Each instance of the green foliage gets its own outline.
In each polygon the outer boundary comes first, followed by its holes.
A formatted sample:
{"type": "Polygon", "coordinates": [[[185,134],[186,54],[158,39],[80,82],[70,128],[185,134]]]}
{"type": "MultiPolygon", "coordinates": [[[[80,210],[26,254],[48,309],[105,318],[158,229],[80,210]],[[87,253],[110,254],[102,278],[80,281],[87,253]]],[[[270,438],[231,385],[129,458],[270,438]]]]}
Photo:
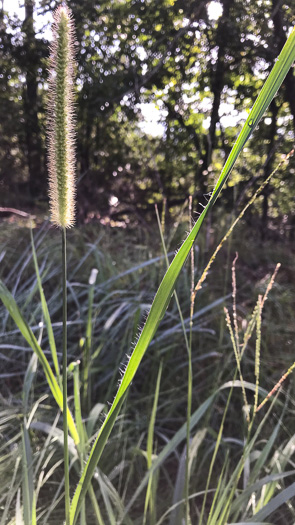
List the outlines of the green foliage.
{"type": "MultiPolygon", "coordinates": [[[[171,505],[163,509],[157,525],[165,521],[167,515],[171,525],[184,517],[186,525],[191,523],[193,514],[210,525],[225,524],[231,519],[250,519],[254,522],[265,520],[295,494],[294,482],[275,496],[276,480],[283,480],[293,449],[293,438],[283,447],[277,468],[277,449],[273,452],[287,407],[286,403],[275,428],[271,428],[270,437],[257,456],[260,436],[269,423],[276,398],[262,419],[254,429],[259,394],[266,394],[259,386],[260,361],[262,337],[262,310],[264,302],[274,282],[272,276],[263,297],[259,298],[244,334],[244,343],[240,346],[236,299],[236,277],[233,271],[233,328],[227,311],[227,322],[240,380],[236,382],[236,377],[220,384],[220,372],[214,372],[218,382],[212,383],[203,402],[192,412],[193,363],[192,359],[193,321],[201,312],[194,314],[192,307],[199,285],[191,288],[186,277],[186,289],[190,291],[190,317],[184,318],[176,295],[176,302],[188,353],[189,373],[186,422],[172,436],[156,458],[152,458],[156,413],[160,398],[160,380],[163,368],[156,366],[157,378],[151,415],[151,420],[148,426],[146,452],[149,470],[142,478],[127,506],[124,501],[126,494],[113,486],[111,472],[108,478],[102,470],[110,459],[105,449],[114,427],[118,427],[116,439],[127,447],[129,435],[124,438],[125,425],[120,424],[120,412],[128,401],[129,388],[134,379],[149,346],[151,346],[168,307],[185,263],[203,224],[226,183],[239,155],[267,109],[272,104],[272,125],[276,124],[277,108],[273,100],[293,63],[295,54],[295,30],[294,28],[264,85],[228,157],[206,206],[173,259],[157,290],[144,325],[128,361],[113,402],[98,432],[90,435],[86,432],[95,430],[95,422],[85,426],[82,416],[80,389],[83,384],[86,416],[90,408],[91,384],[91,362],[101,355],[104,345],[122,322],[119,318],[129,305],[122,301],[106,319],[97,349],[92,346],[93,337],[92,320],[94,309],[95,290],[93,278],[79,294],[69,285],[68,289],[79,311],[82,297],[85,314],[86,344],[81,377],[79,370],[79,361],[72,362],[68,371],[73,372],[74,386],[74,419],[68,408],[67,343],[67,274],[65,232],[63,227],[62,259],[63,263],[63,321],[62,338],[63,394],[59,385],[59,366],[51,319],[43,290],[36,252],[33,245],[33,260],[36,272],[36,280],[25,303],[26,307],[39,287],[40,297],[37,308],[45,317],[51,354],[57,378],[41,346],[43,329],[38,339],[6,286],[0,280],[0,298],[22,335],[41,364],[50,390],[58,406],[63,412],[63,432],[57,428],[58,414],[53,425],[32,420],[42,397],[33,406],[27,420],[30,392],[36,377],[36,357],[30,361],[25,378],[23,398],[24,424],[21,435],[22,445],[22,508],[16,466],[13,476],[16,505],[15,523],[37,523],[37,505],[39,493],[43,483],[44,469],[39,475],[36,491],[34,487],[38,469],[42,468],[41,453],[35,469],[29,432],[34,429],[49,434],[44,445],[49,446],[52,435],[63,448],[64,498],[67,524],[74,525],[80,516],[81,525],[87,522],[86,498],[89,493],[96,522],[102,525],[103,515],[96,500],[94,484],[98,483],[108,521],[112,524],[123,523],[130,525],[137,522],[129,515],[130,509],[146,485],[145,516],[149,503],[151,524],[156,523],[157,483],[166,458],[186,439],[186,448],[180,456],[177,475],[171,505]],[[245,418],[240,417],[243,438],[239,442],[240,451],[239,458],[230,464],[228,450],[218,474],[217,458],[222,461],[223,435],[235,388],[242,390],[245,418]],[[207,472],[207,479],[200,492],[190,493],[194,461],[209,429],[214,438],[213,451],[209,472],[205,470],[205,464],[198,465],[198,475],[207,472]],[[241,364],[256,324],[256,334],[253,383],[244,379],[241,364]],[[209,421],[215,401],[229,389],[221,422],[210,427],[209,421]],[[70,503],[70,470],[75,471],[79,482],[70,503]],[[190,444],[191,432],[204,415],[207,420],[190,444]],[[190,508],[189,500],[202,496],[201,511],[190,508]],[[254,392],[254,413],[251,419],[248,403],[248,390],[254,392]],[[260,473],[265,469],[269,474],[267,481],[260,485],[260,473]],[[237,491],[243,474],[245,490],[237,491]],[[252,496],[255,484],[258,489],[254,503],[252,496]],[[216,489],[209,489],[214,475],[216,489]],[[215,493],[208,506],[210,490],[215,493]],[[190,336],[189,343],[186,335],[188,323],[190,336]],[[68,423],[73,440],[68,438],[68,423]],[[246,491],[250,485],[250,497],[246,491]],[[185,513],[181,507],[185,502],[185,513]]],[[[209,134],[211,148],[205,147],[202,170],[212,161],[212,146],[218,136],[216,126],[219,106],[220,86],[227,77],[222,69],[228,37],[222,42],[221,35],[228,27],[231,3],[223,0],[224,12],[216,33],[218,48],[218,62],[212,83],[213,101],[209,134]],[[223,77],[220,85],[215,83],[218,72],[223,77]]],[[[49,508],[39,510],[46,523],[57,505],[62,483],[60,483],[49,508]]],[[[27,20],[27,39],[32,37],[32,13],[27,20]]],[[[159,10],[155,33],[162,32],[161,14],[159,10]]],[[[100,404],[90,414],[94,422],[101,411],[100,404]]],[[[169,81],[172,87],[181,81],[176,73],[169,81]]],[[[264,218],[267,218],[268,198],[264,192],[264,218]]],[[[111,276],[104,284],[105,289],[116,278],[111,276]]],[[[140,438],[135,448],[142,454],[140,438]]],[[[203,282],[208,270],[206,266],[204,277],[200,278],[199,283],[203,282]]],[[[162,241],[167,261],[165,242],[162,234],[162,241]]],[[[50,476],[57,467],[58,461],[50,471],[50,476]]],[[[216,306],[216,301],[210,304],[209,310],[216,306]]],[[[121,342],[124,349],[128,336],[121,342]]],[[[165,65],[169,73],[169,57],[165,65]]],[[[153,358],[158,362],[159,350],[153,358]]],[[[126,276],[131,271],[127,270],[120,275],[126,276]]],[[[171,355],[168,344],[167,361],[171,355]]],[[[111,381],[107,394],[113,390],[111,381]]],[[[5,430],[5,410],[2,423],[5,430]]],[[[110,374],[114,376],[113,361],[110,374]]],[[[8,514],[6,503],[3,513],[8,514]]],[[[72,277],[77,271],[79,267],[72,271],[72,277]]],[[[80,349],[84,345],[80,338],[80,349]]],[[[84,260],[92,250],[91,246],[84,260]]]]}
{"type": "MultiPolygon", "coordinates": [[[[62,409],[63,405],[63,398],[61,390],[53,373],[50,365],[35,336],[22,315],[13,297],[7,289],[3,282],[0,281],[0,298],[27,342],[36,354],[42,366],[51,391],[59,407],[62,409]]],[[[79,439],[73,418],[68,409],[69,428],[75,442],[78,443],[79,439]]]]}
{"type": "MultiPolygon", "coordinates": [[[[107,501],[118,523],[141,523],[146,491],[150,477],[159,477],[157,495],[157,519],[165,523],[173,512],[172,506],[177,470],[181,471],[181,458],[186,438],[185,410],[186,400],[187,354],[179,322],[176,304],[172,301],[155,339],[135,377],[126,404],[109,440],[96,473],[102,477],[99,488],[96,476],[93,481],[93,489],[103,524],[108,522],[107,501]],[[145,458],[141,459],[147,448],[148,426],[153,403],[160,356],[164,361],[155,426],[152,469],[147,473],[145,458]]],[[[158,274],[163,271],[163,261],[154,257],[161,252],[160,238],[156,247],[154,235],[149,239],[144,232],[107,230],[89,228],[70,232],[69,253],[69,354],[76,359],[81,359],[81,351],[77,343],[86,330],[88,315],[88,278],[94,265],[99,267],[93,302],[92,325],[93,351],[90,368],[92,413],[84,415],[88,438],[85,442],[85,458],[103,420],[106,403],[112,398],[116,390],[117,370],[134,335],[135,314],[139,307],[143,313],[150,298],[151,290],[156,290],[158,274]],[[103,340],[103,346],[98,357],[94,355],[103,340]],[[111,376],[115,376],[112,389],[108,389],[111,376]],[[144,237],[145,247],[137,249],[144,237]],[[77,270],[77,260],[83,260],[81,266],[77,270]],[[103,329],[108,320],[111,329],[103,329]]],[[[235,369],[235,362],[230,340],[226,333],[223,344],[219,346],[219,318],[222,313],[223,295],[223,269],[226,262],[225,254],[221,253],[207,279],[210,284],[198,292],[193,337],[193,405],[190,436],[207,431],[197,456],[191,455],[192,462],[190,497],[193,520],[195,508],[201,509],[210,460],[235,369]],[[216,389],[228,381],[224,388],[216,393],[216,389]]],[[[62,425],[54,404],[47,398],[42,369],[34,378],[28,408],[32,413],[28,429],[33,453],[35,487],[40,487],[37,496],[38,522],[49,524],[63,521],[62,425]]],[[[250,456],[251,479],[233,499],[231,522],[253,521],[253,489],[259,499],[272,487],[274,496],[292,484],[292,452],[293,448],[292,404],[286,408],[281,424],[276,424],[282,413],[283,393],[272,408],[250,456]],[[269,449],[262,463],[258,461],[267,444],[269,449]]],[[[260,400],[264,398],[273,384],[292,360],[291,348],[288,344],[293,317],[291,270],[294,265],[287,246],[276,244],[276,257],[284,263],[282,269],[265,306],[262,329],[261,377],[260,400]],[[276,353],[278,344],[291,351],[285,355],[276,353]]],[[[237,302],[239,327],[242,335],[250,318],[249,304],[255,304],[258,294],[264,293],[270,277],[264,278],[267,268],[273,268],[274,255],[270,246],[263,251],[265,259],[260,263],[259,245],[246,243],[245,227],[240,224],[231,253],[238,249],[240,253],[237,268],[238,291],[237,302]]],[[[17,462],[20,452],[21,405],[10,402],[9,383],[15,393],[23,387],[3,378],[3,389],[7,394],[0,416],[0,432],[6,438],[2,442],[0,467],[1,497],[7,507],[11,519],[15,509],[15,496],[22,480],[21,469],[17,462]]],[[[210,503],[228,453],[227,470],[223,473],[224,487],[242,454],[244,433],[241,384],[236,380],[208,493],[210,503]]],[[[59,241],[57,232],[50,230],[43,239],[39,231],[35,237],[43,285],[52,317],[52,324],[58,350],[61,344],[60,312],[61,304],[59,277],[59,241]],[[51,254],[51,266],[47,258],[48,250],[51,254]]],[[[23,305],[33,287],[28,304],[22,309],[26,316],[31,312],[33,333],[38,333],[42,310],[32,258],[28,258],[15,294],[18,303],[23,305]]],[[[30,357],[19,333],[15,332],[12,322],[7,318],[3,334],[1,351],[10,359],[5,366],[8,373],[19,372],[30,357]]],[[[8,251],[3,260],[3,269],[12,269],[27,245],[30,254],[29,232],[24,231],[18,243],[13,241],[20,235],[10,227],[8,251]]],[[[252,402],[251,393],[255,391],[254,366],[255,341],[250,341],[242,363],[243,377],[248,399],[252,402]]],[[[178,291],[184,314],[186,328],[189,333],[189,273],[187,269],[181,272],[178,291]]],[[[72,491],[77,484],[80,474],[80,460],[70,440],[71,469],[70,476],[72,491]]],[[[291,511],[283,504],[277,518],[265,518],[266,523],[291,522],[291,511]]],[[[86,497],[87,524],[96,524],[91,498],[86,497]]],[[[39,342],[51,359],[47,330],[43,329],[39,342]]],[[[69,393],[74,393],[69,377],[69,393]]],[[[1,318],[4,324],[5,313],[2,307],[1,318]]],[[[11,288],[14,281],[13,274],[9,279],[11,288]]],[[[74,412],[73,399],[68,399],[74,412]]],[[[262,419],[258,413],[256,424],[262,419]]],[[[177,509],[184,503],[178,502],[177,509]]]]}
{"type": "MultiPolygon", "coordinates": [[[[99,5],[85,0],[82,7],[78,1],[71,2],[77,33],[78,178],[79,182],[78,214],[81,221],[95,217],[101,220],[143,220],[150,215],[151,203],[166,198],[170,210],[192,193],[203,203],[203,194],[211,191],[236,134],[236,129],[245,119],[245,108],[251,106],[286,39],[294,22],[292,2],[281,4],[278,0],[246,2],[222,0],[223,13],[216,19],[209,17],[209,1],[169,2],[103,2],[99,5]],[[142,122],[147,102],[158,108],[158,118],[163,130],[159,136],[149,137],[142,122]]],[[[31,191],[35,190],[37,200],[46,196],[45,149],[45,115],[48,44],[42,31],[42,13],[50,14],[56,3],[43,0],[42,7],[35,11],[36,25],[29,11],[26,24],[3,13],[1,59],[3,64],[1,126],[1,166],[5,204],[22,206],[28,203],[31,191]]],[[[257,186],[260,178],[268,175],[281,152],[288,153],[294,136],[295,109],[293,100],[294,78],[289,74],[283,89],[261,123],[259,135],[249,142],[244,163],[238,163],[231,183],[238,184],[237,194],[257,186]],[[258,162],[262,169],[256,174],[258,162]]],[[[293,162],[281,181],[274,180],[272,186],[281,188],[279,192],[266,191],[261,202],[256,203],[256,212],[262,219],[264,229],[270,217],[277,222],[285,214],[288,225],[292,224],[293,202],[290,198],[293,188],[293,162]]],[[[224,194],[224,207],[231,207],[234,192],[230,186],[224,194]]]]}

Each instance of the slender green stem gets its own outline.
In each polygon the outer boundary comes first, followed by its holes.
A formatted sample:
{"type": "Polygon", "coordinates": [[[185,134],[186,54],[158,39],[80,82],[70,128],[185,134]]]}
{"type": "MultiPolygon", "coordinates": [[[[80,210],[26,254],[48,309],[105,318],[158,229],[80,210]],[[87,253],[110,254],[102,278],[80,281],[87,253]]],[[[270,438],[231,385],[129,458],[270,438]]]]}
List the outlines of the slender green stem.
{"type": "Polygon", "coordinates": [[[67,283],[66,245],[66,230],[63,226],[62,231],[62,277],[63,299],[63,421],[64,443],[64,465],[65,487],[65,509],[66,525],[70,525],[70,501],[69,478],[69,462],[68,439],[68,430],[67,407],[67,283]]]}
{"type": "MultiPolygon", "coordinates": [[[[194,247],[191,248],[191,272],[190,317],[190,329],[189,333],[188,356],[188,374],[187,397],[187,416],[186,439],[186,455],[185,478],[185,524],[190,525],[190,509],[189,496],[190,474],[189,468],[190,456],[190,430],[192,406],[192,391],[193,385],[192,362],[192,337],[193,323],[194,301],[194,273],[195,269],[194,258],[194,247]]],[[[192,198],[190,195],[189,202],[190,230],[192,230],[192,198]]]]}
{"type": "Polygon", "coordinates": [[[188,349],[188,379],[187,402],[187,416],[186,439],[186,461],[185,484],[185,493],[186,515],[185,524],[188,525],[190,524],[190,516],[189,493],[189,482],[190,478],[189,465],[190,458],[189,454],[190,450],[190,430],[191,422],[192,400],[192,389],[193,385],[192,374],[192,318],[190,324],[190,333],[188,349]]]}

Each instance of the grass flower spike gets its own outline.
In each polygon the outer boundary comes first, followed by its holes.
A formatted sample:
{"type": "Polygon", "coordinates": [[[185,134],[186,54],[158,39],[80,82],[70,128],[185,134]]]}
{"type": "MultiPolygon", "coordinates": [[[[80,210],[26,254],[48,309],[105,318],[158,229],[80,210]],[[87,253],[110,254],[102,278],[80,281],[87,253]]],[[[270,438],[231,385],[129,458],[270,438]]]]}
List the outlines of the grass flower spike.
{"type": "Polygon", "coordinates": [[[70,11],[67,7],[61,6],[54,12],[53,33],[53,38],[50,53],[49,88],[48,113],[49,171],[49,189],[51,216],[52,222],[60,227],[65,228],[73,226],[74,222],[75,196],[75,182],[74,119],[73,83],[74,75],[74,29],[70,11]]]}

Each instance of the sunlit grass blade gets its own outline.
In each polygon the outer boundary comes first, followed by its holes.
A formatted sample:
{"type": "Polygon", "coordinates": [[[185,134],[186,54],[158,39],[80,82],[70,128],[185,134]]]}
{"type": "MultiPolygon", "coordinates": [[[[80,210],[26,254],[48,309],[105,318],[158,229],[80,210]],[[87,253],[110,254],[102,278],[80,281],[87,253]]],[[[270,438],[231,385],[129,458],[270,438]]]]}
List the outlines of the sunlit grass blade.
{"type": "Polygon", "coordinates": [[[115,422],[120,406],[132,381],[149,344],[154,336],[167,308],[176,284],[177,279],[204,220],[216,201],[241,151],[281,85],[295,58],[295,27],[289,37],[280,55],[262,89],[223,168],[210,199],[192,230],[174,258],[163,279],[156,294],[145,325],[132,354],[112,405],[95,441],[72,501],[70,512],[70,521],[71,525],[75,523],[84,497],[106,442],[106,438],[110,433],[115,422]]]}
{"type": "Polygon", "coordinates": [[[248,521],[246,522],[230,523],[227,525],[273,525],[273,523],[262,521],[264,522],[257,521],[257,522],[252,521],[248,521]]]}
{"type": "Polygon", "coordinates": [[[231,510],[233,515],[238,514],[241,508],[246,505],[250,498],[253,493],[256,493],[264,487],[268,487],[270,485],[277,485],[277,482],[282,480],[295,474],[295,469],[286,472],[282,472],[275,474],[270,474],[250,485],[237,496],[233,502],[231,510]]]}
{"type": "MultiPolygon", "coordinates": [[[[50,389],[57,403],[61,410],[63,409],[63,397],[59,386],[46,357],[34,335],[31,329],[26,322],[21,313],[14,299],[2,281],[0,281],[0,298],[16,324],[25,339],[37,356],[43,368],[50,389]]],[[[68,409],[69,430],[76,444],[79,443],[79,438],[72,415],[68,409]]]]}
{"type": "Polygon", "coordinates": [[[32,229],[31,230],[31,241],[33,258],[35,270],[41,302],[42,309],[47,330],[48,338],[49,343],[53,362],[56,375],[58,381],[60,384],[60,373],[58,360],[57,355],[55,340],[52,327],[51,320],[48,308],[43,289],[41,280],[37,258],[32,229]]]}
{"type": "Polygon", "coordinates": [[[26,372],[24,380],[23,390],[22,394],[24,407],[24,413],[26,414],[28,407],[28,403],[29,395],[33,380],[35,376],[37,368],[38,360],[38,356],[34,353],[33,353],[28,366],[26,372]]]}
{"type": "Polygon", "coordinates": [[[90,409],[90,391],[91,387],[90,380],[90,365],[91,359],[92,337],[92,321],[93,303],[95,286],[98,270],[96,269],[92,269],[89,280],[88,309],[86,332],[86,336],[85,345],[83,349],[82,368],[82,406],[85,412],[89,413],[90,409]]]}
{"type": "Polygon", "coordinates": [[[32,505],[32,518],[31,525],[37,525],[37,514],[36,499],[36,495],[34,490],[33,494],[32,505]]]}
{"type": "Polygon", "coordinates": [[[295,482],[290,485],[290,486],[283,490],[276,496],[256,514],[252,520],[256,525],[258,521],[259,522],[265,523],[265,519],[267,518],[281,506],[294,498],[295,494],[295,482]]]}
{"type": "MultiPolygon", "coordinates": [[[[73,369],[74,391],[75,420],[80,441],[78,445],[78,449],[80,457],[81,464],[82,466],[84,461],[85,445],[85,433],[82,418],[81,408],[80,391],[79,365],[79,362],[74,362],[76,363],[72,363],[73,369]]],[[[85,499],[81,507],[80,518],[80,525],[86,525],[86,514],[85,499]]],[[[69,369],[72,368],[70,364],[69,369]]]]}
{"type": "MultiPolygon", "coordinates": [[[[15,525],[24,525],[23,516],[22,516],[21,497],[21,493],[20,488],[17,493],[16,504],[16,510],[15,521],[15,525]]],[[[13,521],[12,523],[14,523],[13,521]]]]}
{"type": "Polygon", "coordinates": [[[79,366],[79,362],[75,362],[68,366],[70,371],[72,367],[73,369],[74,393],[74,395],[75,420],[80,442],[79,441],[78,449],[83,456],[85,444],[85,431],[82,419],[81,405],[80,394],[80,387],[79,366]]]}

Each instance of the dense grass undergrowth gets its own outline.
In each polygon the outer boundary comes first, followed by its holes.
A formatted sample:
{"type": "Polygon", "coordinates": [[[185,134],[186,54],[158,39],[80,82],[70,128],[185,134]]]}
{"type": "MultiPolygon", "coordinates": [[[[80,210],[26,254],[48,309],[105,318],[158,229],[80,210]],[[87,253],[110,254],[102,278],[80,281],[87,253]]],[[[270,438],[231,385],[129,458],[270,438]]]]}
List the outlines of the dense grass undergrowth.
{"type": "MultiPolygon", "coordinates": [[[[247,235],[241,222],[230,243],[220,252],[196,298],[192,336],[192,362],[193,382],[190,457],[190,510],[192,523],[257,523],[292,524],[295,518],[293,505],[295,473],[293,454],[295,445],[294,404],[294,379],[291,375],[283,385],[283,391],[272,406],[270,401],[256,416],[249,431],[246,418],[247,410],[241,387],[244,382],[248,403],[253,407],[258,334],[254,331],[241,360],[242,383],[236,373],[236,360],[223,308],[227,306],[232,316],[232,264],[236,251],[240,255],[236,263],[236,325],[241,342],[250,322],[258,296],[265,293],[277,262],[282,264],[262,311],[259,385],[261,401],[293,362],[295,275],[293,247],[283,242],[261,243],[247,235]],[[274,507],[263,514],[269,501],[275,501],[275,496],[283,498],[274,507]],[[222,513],[226,507],[224,498],[232,501],[226,520],[222,513]],[[212,472],[208,486],[210,463],[212,472]],[[234,378],[236,387],[231,390],[234,378]]],[[[184,488],[187,394],[187,349],[176,302],[173,298],[134,380],[95,474],[93,485],[99,511],[88,500],[83,514],[87,524],[181,524],[184,517],[184,488]]],[[[89,226],[69,232],[68,263],[68,352],[70,362],[80,360],[82,417],[91,443],[116,392],[120,374],[126,363],[126,356],[138,336],[138,325],[142,325],[166,266],[159,235],[142,230],[120,230],[89,226]],[[89,277],[93,268],[99,270],[93,290],[93,306],[89,309],[89,277]],[[88,392],[83,381],[86,364],[88,392]],[[89,356],[84,352],[88,344],[89,356]]],[[[38,524],[62,523],[64,518],[62,418],[45,381],[43,372],[5,309],[1,305],[1,331],[0,494],[0,524],[16,523],[21,509],[20,488],[24,491],[25,484],[34,483],[38,524]],[[26,431],[22,430],[25,415],[26,431]]],[[[48,335],[44,322],[32,256],[29,229],[3,228],[3,242],[0,248],[2,276],[51,363],[48,335]]],[[[46,224],[33,232],[42,282],[52,320],[58,355],[61,364],[62,327],[61,322],[62,296],[60,282],[60,245],[58,232],[46,224]]],[[[187,336],[189,332],[191,273],[188,262],[180,274],[177,290],[187,336]]],[[[211,254],[205,231],[195,248],[194,279],[196,283],[211,254]]],[[[70,440],[70,486],[72,495],[80,475],[79,461],[70,440]]],[[[185,220],[176,231],[166,231],[165,239],[175,248],[180,242],[188,225],[185,220]]],[[[74,372],[69,371],[69,407],[74,412],[74,372]]],[[[222,233],[213,231],[214,246],[222,233]]]]}

